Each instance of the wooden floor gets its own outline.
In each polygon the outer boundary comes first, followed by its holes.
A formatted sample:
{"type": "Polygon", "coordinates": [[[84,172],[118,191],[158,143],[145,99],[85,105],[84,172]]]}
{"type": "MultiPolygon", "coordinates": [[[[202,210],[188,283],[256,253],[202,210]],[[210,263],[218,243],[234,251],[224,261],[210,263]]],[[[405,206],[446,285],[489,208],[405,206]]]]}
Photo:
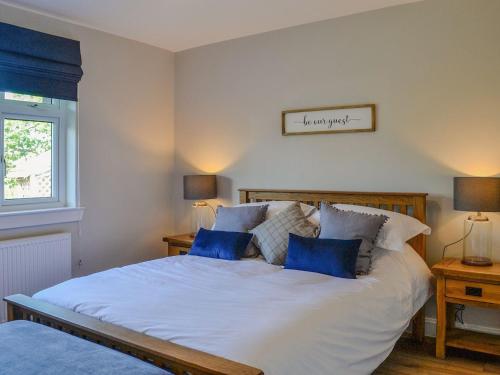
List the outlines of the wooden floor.
{"type": "Polygon", "coordinates": [[[450,348],[447,349],[447,356],[446,360],[440,360],[435,358],[434,353],[434,342],[428,341],[422,345],[416,344],[410,340],[402,339],[388,358],[374,374],[378,375],[397,374],[395,375],[431,374],[435,374],[439,375],[444,374],[463,375],[480,374],[500,374],[500,358],[488,355],[450,348]]]}

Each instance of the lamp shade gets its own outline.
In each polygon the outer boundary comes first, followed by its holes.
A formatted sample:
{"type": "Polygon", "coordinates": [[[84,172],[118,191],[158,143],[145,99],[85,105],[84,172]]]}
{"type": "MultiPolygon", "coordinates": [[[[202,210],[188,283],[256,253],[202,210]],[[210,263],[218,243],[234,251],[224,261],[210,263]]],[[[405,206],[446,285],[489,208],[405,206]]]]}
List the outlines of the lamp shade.
{"type": "Polygon", "coordinates": [[[454,177],[454,209],[459,211],[492,212],[500,212],[500,177],[454,177]]]}
{"type": "Polygon", "coordinates": [[[189,200],[195,200],[212,199],[217,197],[217,192],[216,175],[185,175],[183,179],[184,199],[189,200]]]}

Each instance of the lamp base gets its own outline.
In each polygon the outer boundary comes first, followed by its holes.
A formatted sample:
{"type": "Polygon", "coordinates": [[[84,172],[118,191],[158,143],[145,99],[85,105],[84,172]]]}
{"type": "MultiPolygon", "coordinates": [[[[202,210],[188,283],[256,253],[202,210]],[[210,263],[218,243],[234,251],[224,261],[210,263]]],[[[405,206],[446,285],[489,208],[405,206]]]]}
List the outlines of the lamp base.
{"type": "Polygon", "coordinates": [[[465,265],[474,266],[490,266],[493,264],[490,258],[477,256],[467,256],[462,259],[461,263],[465,265]]]}
{"type": "Polygon", "coordinates": [[[475,215],[470,215],[468,218],[468,220],[473,221],[478,221],[482,222],[485,221],[489,221],[489,218],[481,213],[482,212],[477,212],[477,214],[475,215]]]}
{"type": "Polygon", "coordinates": [[[196,201],[191,205],[195,208],[200,207],[204,207],[208,206],[208,203],[205,201],[196,201]]]}

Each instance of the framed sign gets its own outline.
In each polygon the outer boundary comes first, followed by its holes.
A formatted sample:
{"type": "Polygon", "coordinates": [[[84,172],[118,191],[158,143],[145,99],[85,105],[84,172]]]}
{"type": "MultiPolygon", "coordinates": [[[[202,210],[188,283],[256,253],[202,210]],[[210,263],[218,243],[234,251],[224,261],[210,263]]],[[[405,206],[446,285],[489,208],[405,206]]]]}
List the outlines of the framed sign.
{"type": "Polygon", "coordinates": [[[282,111],[282,135],[326,134],[329,133],[371,132],[375,131],[376,127],[376,116],[374,104],[367,104],[363,105],[358,105],[327,107],[282,111]]]}

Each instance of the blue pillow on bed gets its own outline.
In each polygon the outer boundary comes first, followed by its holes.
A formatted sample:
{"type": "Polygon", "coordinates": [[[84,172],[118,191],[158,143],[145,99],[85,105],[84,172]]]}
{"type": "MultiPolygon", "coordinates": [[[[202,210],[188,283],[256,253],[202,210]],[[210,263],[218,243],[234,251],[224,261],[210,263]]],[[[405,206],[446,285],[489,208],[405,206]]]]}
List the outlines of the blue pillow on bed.
{"type": "Polygon", "coordinates": [[[288,252],[285,265],[285,269],[292,269],[319,273],[343,278],[356,279],[356,262],[362,239],[349,240],[323,239],[298,236],[290,233],[289,237],[288,252]]]}
{"type": "Polygon", "coordinates": [[[240,260],[244,253],[253,236],[251,233],[233,232],[210,230],[200,228],[195,238],[189,253],[191,255],[229,260],[240,260]]]}

